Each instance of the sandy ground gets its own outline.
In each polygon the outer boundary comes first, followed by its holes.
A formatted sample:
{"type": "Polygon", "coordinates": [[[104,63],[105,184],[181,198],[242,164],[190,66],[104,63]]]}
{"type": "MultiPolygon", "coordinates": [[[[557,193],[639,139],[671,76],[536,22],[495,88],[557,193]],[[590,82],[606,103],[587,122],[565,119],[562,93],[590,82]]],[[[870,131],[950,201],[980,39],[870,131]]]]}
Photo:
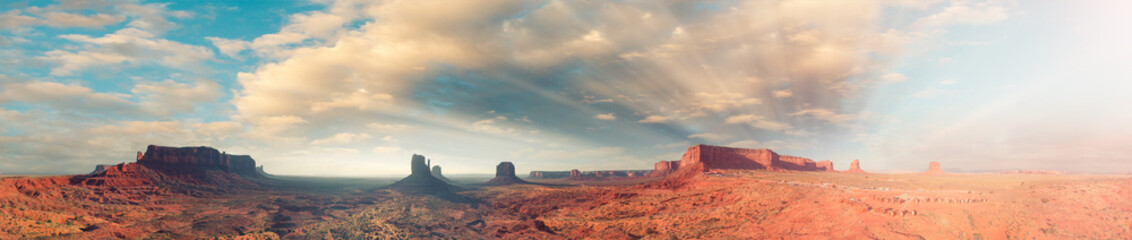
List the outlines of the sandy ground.
{"type": "Polygon", "coordinates": [[[467,198],[457,201],[426,195],[409,195],[382,187],[396,179],[280,178],[262,181],[255,187],[140,186],[130,187],[100,187],[69,184],[65,177],[5,178],[0,181],[0,239],[50,238],[297,239],[496,239],[957,239],[1132,239],[1132,180],[1127,176],[1040,175],[946,175],[736,171],[693,174],[675,184],[656,184],[657,178],[592,181],[539,180],[540,184],[485,187],[467,181],[458,194],[467,198]]]}

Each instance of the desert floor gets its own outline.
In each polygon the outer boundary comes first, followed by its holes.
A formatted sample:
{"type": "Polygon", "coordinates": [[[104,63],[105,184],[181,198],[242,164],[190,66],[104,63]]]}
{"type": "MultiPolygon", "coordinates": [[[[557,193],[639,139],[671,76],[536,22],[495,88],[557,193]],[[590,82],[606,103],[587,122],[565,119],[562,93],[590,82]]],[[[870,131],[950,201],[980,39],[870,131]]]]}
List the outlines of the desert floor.
{"type": "Polygon", "coordinates": [[[174,185],[123,187],[100,187],[68,184],[65,177],[7,177],[0,180],[0,239],[48,238],[75,239],[97,238],[246,239],[495,239],[845,239],[1132,239],[1132,180],[1129,176],[857,174],[810,172],[719,171],[666,180],[655,178],[596,181],[538,180],[531,184],[491,187],[476,185],[486,179],[452,179],[460,183],[459,197],[408,194],[383,187],[397,179],[273,177],[254,187],[174,185]]]}

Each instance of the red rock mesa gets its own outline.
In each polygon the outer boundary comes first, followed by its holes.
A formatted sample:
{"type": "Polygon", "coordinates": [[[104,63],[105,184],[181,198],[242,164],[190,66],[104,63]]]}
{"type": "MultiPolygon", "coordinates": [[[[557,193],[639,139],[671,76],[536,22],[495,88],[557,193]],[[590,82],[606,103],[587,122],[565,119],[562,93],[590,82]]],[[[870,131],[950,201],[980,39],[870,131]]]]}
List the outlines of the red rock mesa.
{"type": "MultiPolygon", "coordinates": [[[[742,169],[782,171],[786,170],[797,171],[832,171],[832,161],[824,161],[820,164],[808,158],[784,155],[780,155],[769,149],[748,149],[706,145],[700,144],[689,147],[679,163],[678,168],[684,168],[695,165],[702,165],[705,172],[714,169],[742,169]]],[[[656,167],[659,171],[661,163],[657,163],[656,167]]]]}

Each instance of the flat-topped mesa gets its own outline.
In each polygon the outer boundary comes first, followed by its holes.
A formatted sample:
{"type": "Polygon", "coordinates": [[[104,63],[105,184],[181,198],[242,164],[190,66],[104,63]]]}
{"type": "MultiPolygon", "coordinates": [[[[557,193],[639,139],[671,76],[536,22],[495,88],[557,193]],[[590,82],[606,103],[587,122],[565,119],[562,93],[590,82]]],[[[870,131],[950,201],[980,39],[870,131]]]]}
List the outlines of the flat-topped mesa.
{"type": "MultiPolygon", "coordinates": [[[[794,171],[832,171],[832,161],[824,161],[819,163],[807,158],[785,155],[780,155],[769,149],[755,149],[737,148],[699,144],[690,147],[679,163],[679,168],[685,168],[696,165],[702,165],[705,172],[714,169],[736,169],[781,171],[785,170],[794,171]]],[[[656,168],[660,169],[662,163],[657,163],[656,168]]]]}
{"type": "Polygon", "coordinates": [[[766,170],[774,170],[773,162],[778,161],[780,155],[768,149],[756,149],[734,148],[699,144],[690,147],[682,157],[680,164],[680,168],[687,168],[694,165],[702,165],[705,172],[712,169],[743,169],[766,170]]]}
{"type": "Polygon", "coordinates": [[[509,162],[502,162],[497,165],[496,172],[496,177],[488,181],[486,184],[491,185],[506,185],[528,183],[515,175],[515,167],[513,163],[509,162]]]}
{"type": "Polygon", "coordinates": [[[680,166],[680,161],[661,161],[654,164],[654,170],[647,176],[664,176],[678,170],[680,166]]]}
{"type": "Polygon", "coordinates": [[[948,174],[942,170],[940,166],[940,163],[935,161],[931,161],[929,164],[929,169],[924,173],[926,174],[937,175],[948,174]]]}
{"type": "Polygon", "coordinates": [[[859,160],[855,159],[850,164],[850,169],[845,171],[845,173],[851,173],[864,174],[868,174],[860,168],[859,164],[859,160]]]}
{"type": "Polygon", "coordinates": [[[138,164],[151,168],[166,172],[180,172],[204,170],[221,170],[245,176],[263,176],[257,171],[254,159],[247,155],[230,155],[209,147],[167,147],[163,146],[149,145],[144,154],[139,153],[138,164]]]}

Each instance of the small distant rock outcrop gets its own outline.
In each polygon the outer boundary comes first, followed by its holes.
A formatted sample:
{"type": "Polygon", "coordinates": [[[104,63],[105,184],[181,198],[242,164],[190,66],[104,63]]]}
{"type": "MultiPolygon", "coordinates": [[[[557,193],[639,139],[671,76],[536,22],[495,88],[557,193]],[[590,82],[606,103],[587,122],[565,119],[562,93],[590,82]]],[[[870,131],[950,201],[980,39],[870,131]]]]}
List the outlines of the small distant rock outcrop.
{"type": "Polygon", "coordinates": [[[570,171],[531,171],[528,178],[539,179],[549,179],[568,178],[570,175],[570,171]]]}
{"type": "Polygon", "coordinates": [[[496,170],[496,174],[494,178],[490,180],[485,184],[490,185],[497,185],[495,186],[504,185],[519,184],[523,184],[528,183],[515,175],[515,167],[513,163],[504,161],[498,164],[496,170]]]}
{"type": "Polygon", "coordinates": [[[443,176],[441,167],[438,165],[433,165],[431,171],[431,175],[438,179],[451,184],[453,181],[443,176]]]}
{"type": "Polygon", "coordinates": [[[941,175],[948,174],[942,170],[940,166],[940,163],[935,161],[931,161],[929,164],[929,168],[925,173],[925,174],[936,175],[941,175]]]}
{"type": "Polygon", "coordinates": [[[845,171],[845,173],[868,174],[860,168],[859,164],[859,160],[855,159],[850,164],[850,169],[845,171]]]}
{"type": "Polygon", "coordinates": [[[449,192],[453,186],[437,178],[432,175],[429,166],[430,161],[426,162],[426,158],[421,155],[413,154],[411,160],[411,174],[405,178],[396,182],[390,186],[393,188],[426,193],[444,193],[449,192]]]}
{"type": "MultiPolygon", "coordinates": [[[[1016,170],[1007,170],[995,172],[993,173],[998,174],[1017,174],[1038,175],[1063,175],[1067,173],[1059,171],[1041,170],[1032,170],[1018,169],[1016,170]]],[[[1130,172],[1129,175],[1132,175],[1130,172]]]]}

